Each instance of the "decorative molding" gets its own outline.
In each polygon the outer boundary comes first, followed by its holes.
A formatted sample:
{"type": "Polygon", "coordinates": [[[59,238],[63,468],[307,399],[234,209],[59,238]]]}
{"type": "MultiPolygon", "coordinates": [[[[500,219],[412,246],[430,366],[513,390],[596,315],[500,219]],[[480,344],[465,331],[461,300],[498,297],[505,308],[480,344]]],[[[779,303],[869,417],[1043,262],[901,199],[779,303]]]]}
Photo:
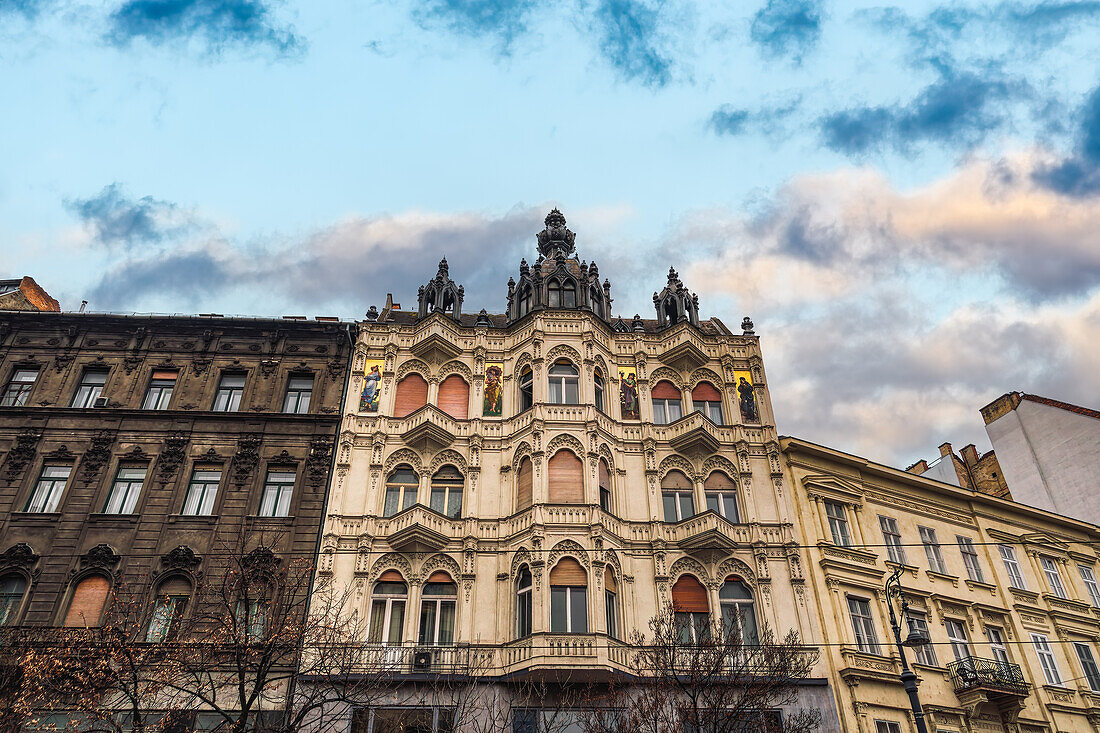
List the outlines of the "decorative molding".
{"type": "Polygon", "coordinates": [[[117,432],[113,430],[99,430],[92,437],[90,446],[83,454],[80,466],[82,481],[89,482],[93,481],[111,458],[111,449],[115,441],[117,432]]]}
{"type": "Polygon", "coordinates": [[[165,485],[173,478],[186,458],[188,439],[183,433],[176,433],[165,437],[164,446],[157,459],[157,471],[160,482],[165,485]]]}
{"type": "Polygon", "coordinates": [[[24,542],[19,542],[8,548],[0,557],[0,567],[19,567],[28,569],[35,565],[41,557],[34,552],[30,545],[24,542]]]}
{"type": "Polygon", "coordinates": [[[560,344],[548,350],[545,359],[548,364],[552,364],[557,360],[563,358],[569,360],[574,366],[579,368],[583,361],[580,353],[570,346],[564,344],[560,344]]]}
{"type": "Polygon", "coordinates": [[[110,571],[121,561],[121,557],[107,543],[100,543],[89,550],[80,557],[80,567],[82,570],[88,568],[99,568],[110,571]]]}
{"type": "Polygon", "coordinates": [[[693,481],[698,481],[699,477],[694,465],[686,458],[677,454],[673,454],[665,457],[660,463],[657,470],[659,479],[663,482],[666,475],[673,470],[679,470],[686,474],[689,479],[693,481]]]}
{"type": "Polygon", "coordinates": [[[561,557],[567,555],[572,556],[587,568],[591,565],[587,551],[578,543],[569,539],[558,542],[551,550],[547,562],[548,567],[553,568],[561,557]]]}
{"type": "Polygon", "coordinates": [[[427,558],[420,566],[419,579],[419,583],[426,583],[431,574],[438,570],[443,570],[447,572],[455,583],[458,583],[462,574],[461,568],[458,562],[448,555],[441,553],[437,553],[427,558]]]}
{"type": "Polygon", "coordinates": [[[434,456],[428,472],[430,476],[434,476],[435,474],[443,465],[452,464],[466,477],[468,473],[467,463],[464,458],[457,451],[450,449],[445,449],[434,456]]]}
{"type": "Polygon", "coordinates": [[[583,444],[579,439],[572,435],[567,433],[561,433],[552,438],[547,445],[546,453],[552,457],[560,448],[567,448],[576,454],[578,458],[582,458],[586,455],[583,444]]]}
{"type": "Polygon", "coordinates": [[[456,360],[452,360],[442,365],[437,371],[435,375],[436,379],[441,380],[453,374],[458,374],[466,381],[467,385],[471,385],[474,381],[472,372],[466,364],[456,360]]]}
{"type": "Polygon", "coordinates": [[[406,582],[411,582],[413,578],[413,573],[411,565],[406,557],[399,553],[393,552],[384,554],[378,558],[372,566],[368,577],[370,585],[373,585],[380,575],[387,570],[394,569],[401,573],[406,582]]]}
{"type": "Polygon", "coordinates": [[[681,575],[688,574],[694,575],[697,579],[705,585],[710,585],[713,579],[702,563],[690,557],[681,557],[674,562],[669,569],[668,575],[670,582],[674,584],[681,575]]]}
{"type": "Polygon", "coordinates": [[[180,545],[161,556],[161,560],[162,566],[165,571],[174,570],[183,570],[189,572],[193,572],[202,561],[188,545],[180,545]]]}
{"type": "Polygon", "coordinates": [[[41,431],[27,428],[17,434],[14,445],[10,448],[5,459],[7,479],[12,482],[21,475],[26,467],[35,457],[38,444],[42,436],[41,431]]]}
{"type": "Polygon", "coordinates": [[[233,473],[233,481],[238,485],[242,485],[248,481],[255,469],[259,461],[259,453],[262,440],[262,436],[258,433],[249,433],[241,436],[238,442],[236,452],[232,459],[231,466],[233,473]]]}
{"type": "Polygon", "coordinates": [[[418,475],[423,471],[422,463],[419,454],[409,448],[400,448],[389,455],[384,466],[383,477],[387,478],[399,464],[409,464],[418,475]]]}

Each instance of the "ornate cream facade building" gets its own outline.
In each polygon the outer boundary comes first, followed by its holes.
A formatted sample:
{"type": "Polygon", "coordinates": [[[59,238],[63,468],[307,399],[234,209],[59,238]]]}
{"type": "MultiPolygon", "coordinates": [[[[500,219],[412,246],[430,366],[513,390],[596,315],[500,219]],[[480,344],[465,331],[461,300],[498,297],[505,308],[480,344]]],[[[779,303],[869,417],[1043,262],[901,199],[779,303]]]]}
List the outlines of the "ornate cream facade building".
{"type": "Polygon", "coordinates": [[[899,680],[901,665],[889,620],[888,602],[900,613],[900,599],[883,591],[887,577],[897,571],[915,626],[930,635],[931,644],[904,652],[916,675],[929,730],[938,733],[1095,733],[1100,730],[1100,527],[976,491],[943,483],[798,439],[781,438],[801,542],[809,548],[808,583],[824,635],[820,637],[844,730],[854,733],[910,733],[916,730],[910,704],[899,680]]]}
{"type": "MultiPolygon", "coordinates": [[[[575,253],[573,234],[555,209],[538,235],[537,261],[520,263],[518,281],[509,281],[505,313],[462,313],[463,289],[451,280],[446,261],[419,293],[417,310],[373,309],[360,327],[323,532],[318,572],[353,590],[355,609],[367,622],[367,639],[389,648],[392,661],[410,680],[437,671],[460,673],[471,664],[467,644],[486,650],[476,665],[481,678],[507,680],[565,670],[575,679],[604,679],[612,672],[630,672],[627,638],[675,598],[695,612],[816,639],[821,634],[794,522],[797,511],[782,464],[759,342],[747,318],[736,333],[715,318],[700,319],[698,301],[671,269],[664,289],[654,295],[655,319],[612,315],[610,283],[575,253]]],[[[801,689],[799,705],[824,710],[823,731],[838,730],[824,662],[801,689]]],[[[361,713],[348,727],[366,733],[383,728],[371,713],[361,713]]]]}

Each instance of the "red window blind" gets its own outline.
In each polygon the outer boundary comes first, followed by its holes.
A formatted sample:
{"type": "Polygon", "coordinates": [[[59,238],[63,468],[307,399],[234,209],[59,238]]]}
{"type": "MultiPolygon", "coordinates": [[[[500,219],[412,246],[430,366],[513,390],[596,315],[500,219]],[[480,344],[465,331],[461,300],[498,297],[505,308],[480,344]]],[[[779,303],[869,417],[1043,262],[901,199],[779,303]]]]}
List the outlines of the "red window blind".
{"type": "Polygon", "coordinates": [[[610,474],[606,462],[602,460],[599,463],[599,486],[602,488],[610,489],[610,474]]]}
{"type": "Polygon", "coordinates": [[[469,386],[459,375],[455,374],[444,379],[439,388],[438,403],[439,409],[457,419],[467,419],[469,402],[469,386]]]}
{"type": "Polygon", "coordinates": [[[582,566],[575,560],[566,556],[560,560],[550,573],[550,585],[555,586],[587,586],[587,578],[586,573],[582,566]]]}
{"type": "Polygon", "coordinates": [[[669,489],[692,489],[693,485],[686,475],[679,471],[673,470],[668,473],[664,478],[661,483],[662,488],[669,489]]]}
{"type": "Polygon", "coordinates": [[[721,394],[714,386],[707,382],[701,382],[693,389],[691,394],[693,402],[708,401],[721,401],[721,394]]]}
{"type": "Polygon", "coordinates": [[[673,603],[676,612],[700,612],[704,613],[709,611],[709,607],[705,588],[697,579],[689,575],[684,575],[677,580],[672,589],[673,603]]]}
{"type": "Polygon", "coordinates": [[[583,462],[569,450],[561,450],[550,459],[548,467],[549,479],[549,502],[563,504],[575,503],[579,504],[584,502],[583,481],[583,462]]]}
{"type": "Polygon", "coordinates": [[[401,380],[397,386],[394,411],[394,417],[403,417],[425,405],[427,401],[427,382],[420,376],[416,374],[410,374],[401,380]]]}
{"type": "Polygon", "coordinates": [[[517,482],[517,510],[521,510],[529,507],[533,504],[533,466],[530,458],[522,458],[519,468],[517,482]]]}
{"type": "Polygon", "coordinates": [[[448,573],[440,570],[441,571],[436,571],[429,577],[427,582],[432,583],[453,583],[454,581],[448,573]]]}
{"type": "Polygon", "coordinates": [[[386,571],[378,578],[378,582],[404,582],[404,579],[397,570],[390,569],[386,571]]]}
{"type": "Polygon", "coordinates": [[[94,627],[99,625],[102,614],[110,588],[109,580],[102,576],[90,576],[80,581],[74,591],[64,623],[64,627],[94,627]]]}
{"type": "Polygon", "coordinates": [[[680,399],[681,395],[680,390],[667,381],[660,381],[652,388],[651,395],[653,399],[680,399]]]}
{"type": "Polygon", "coordinates": [[[724,472],[718,471],[714,471],[708,476],[704,482],[704,487],[706,490],[723,491],[732,491],[735,487],[733,481],[724,472]]]}
{"type": "Polygon", "coordinates": [[[174,370],[155,370],[152,374],[152,379],[165,380],[176,380],[178,372],[174,370]]]}
{"type": "Polygon", "coordinates": [[[613,593],[617,592],[617,587],[614,578],[614,576],[610,568],[605,568],[604,581],[605,589],[613,593]]]}

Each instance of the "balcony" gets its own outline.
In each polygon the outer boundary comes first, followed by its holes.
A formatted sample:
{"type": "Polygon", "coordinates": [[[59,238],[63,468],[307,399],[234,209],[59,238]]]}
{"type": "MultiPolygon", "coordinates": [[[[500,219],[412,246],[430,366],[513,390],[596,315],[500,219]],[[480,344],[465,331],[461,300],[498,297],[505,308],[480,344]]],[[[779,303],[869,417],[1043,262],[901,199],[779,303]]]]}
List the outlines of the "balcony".
{"type": "Polygon", "coordinates": [[[680,453],[689,454],[709,455],[715,453],[721,446],[721,441],[723,437],[722,431],[700,412],[693,412],[670,425],[669,431],[669,441],[672,448],[680,453]]]}
{"type": "Polygon", "coordinates": [[[1024,679],[1020,665],[989,659],[967,657],[948,664],[949,675],[957,697],[964,706],[973,709],[983,705],[991,706],[1005,722],[1014,722],[1030,693],[1030,686],[1024,679]]]}
{"type": "Polygon", "coordinates": [[[433,405],[425,405],[403,419],[403,424],[399,425],[402,440],[408,445],[422,450],[429,447],[434,447],[438,450],[449,446],[460,433],[459,422],[433,405]]]}

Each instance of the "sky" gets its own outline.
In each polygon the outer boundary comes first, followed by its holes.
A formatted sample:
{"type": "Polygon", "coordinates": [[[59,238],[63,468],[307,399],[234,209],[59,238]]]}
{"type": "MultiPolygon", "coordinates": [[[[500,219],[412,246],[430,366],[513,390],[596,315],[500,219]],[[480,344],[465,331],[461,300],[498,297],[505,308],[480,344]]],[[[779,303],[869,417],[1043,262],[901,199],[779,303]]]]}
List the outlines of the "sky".
{"type": "Polygon", "coordinates": [[[671,265],[700,299],[700,311],[736,329],[747,314],[760,337],[779,431],[902,467],[937,456],[940,442],[989,448],[978,408],[1015,389],[1100,408],[1100,0],[865,3],[834,0],[556,0],[407,0],[344,2],[273,0],[0,0],[0,278],[30,274],[66,307],[99,311],[335,315],[354,320],[391,293],[408,308],[444,254],[467,295],[463,310],[501,312],[521,257],[534,258],[536,235],[549,208],[560,207],[577,236],[577,251],[611,281],[616,315],[648,314],[671,265]]]}

